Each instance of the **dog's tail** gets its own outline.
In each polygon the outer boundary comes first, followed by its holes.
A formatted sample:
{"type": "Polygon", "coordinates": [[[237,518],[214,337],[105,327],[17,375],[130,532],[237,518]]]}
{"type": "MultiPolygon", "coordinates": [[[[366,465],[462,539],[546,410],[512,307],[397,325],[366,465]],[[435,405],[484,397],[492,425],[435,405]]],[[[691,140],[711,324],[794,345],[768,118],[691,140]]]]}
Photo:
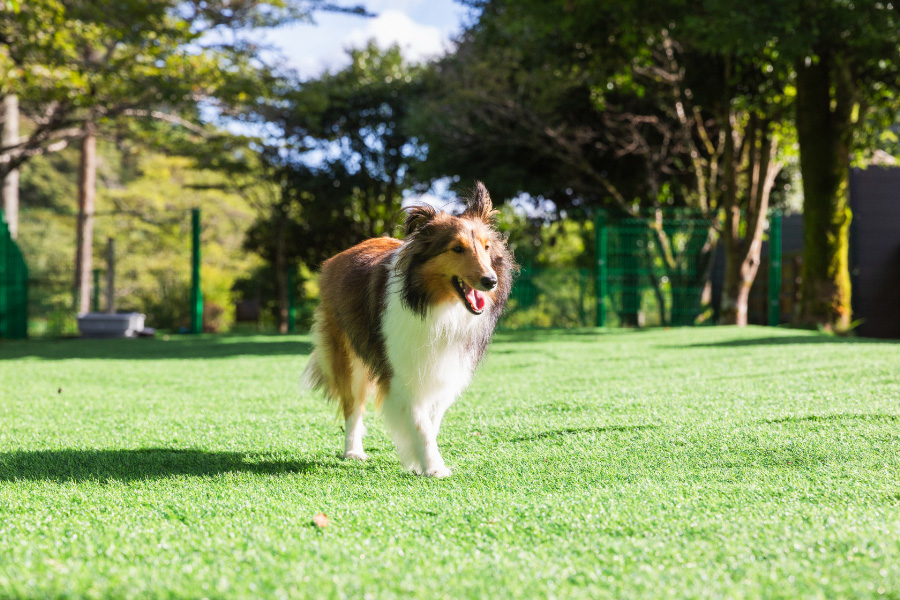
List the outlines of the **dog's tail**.
{"type": "Polygon", "coordinates": [[[318,359],[318,352],[313,351],[309,361],[301,377],[300,384],[302,390],[311,390],[323,387],[325,380],[318,359]]]}

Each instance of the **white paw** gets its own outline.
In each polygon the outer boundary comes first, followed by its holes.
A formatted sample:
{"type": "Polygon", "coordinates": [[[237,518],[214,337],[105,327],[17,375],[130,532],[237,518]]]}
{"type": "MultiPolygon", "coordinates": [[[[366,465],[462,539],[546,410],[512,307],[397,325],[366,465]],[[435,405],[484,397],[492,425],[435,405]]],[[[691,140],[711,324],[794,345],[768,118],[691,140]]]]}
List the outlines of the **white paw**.
{"type": "Polygon", "coordinates": [[[445,466],[441,466],[437,467],[431,468],[425,471],[424,475],[428,477],[443,478],[449,477],[452,474],[450,469],[445,466]]]}
{"type": "Polygon", "coordinates": [[[354,460],[365,461],[368,457],[365,452],[361,451],[347,450],[343,455],[343,459],[354,460]]]}

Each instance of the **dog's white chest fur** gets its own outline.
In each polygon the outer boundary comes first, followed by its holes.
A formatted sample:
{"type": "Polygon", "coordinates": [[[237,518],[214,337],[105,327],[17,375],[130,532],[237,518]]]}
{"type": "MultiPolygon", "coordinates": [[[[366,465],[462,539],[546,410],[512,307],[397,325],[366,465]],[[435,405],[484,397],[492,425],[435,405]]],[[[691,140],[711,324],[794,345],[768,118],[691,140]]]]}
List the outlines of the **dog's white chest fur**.
{"type": "Polygon", "coordinates": [[[410,310],[402,301],[402,283],[399,277],[392,275],[389,280],[386,292],[386,308],[382,323],[382,332],[385,342],[387,358],[393,372],[391,386],[406,388],[412,399],[450,404],[471,381],[476,361],[471,351],[471,339],[481,317],[469,313],[461,302],[450,302],[429,308],[424,318],[410,310]]]}
{"type": "Polygon", "coordinates": [[[461,302],[451,302],[429,307],[423,318],[404,304],[402,297],[402,278],[393,272],[388,279],[382,327],[387,359],[392,372],[389,390],[383,402],[385,422],[404,465],[416,472],[441,477],[451,474],[437,448],[436,437],[445,412],[470,382],[478,359],[472,351],[472,339],[484,321],[468,312],[461,302]]]}

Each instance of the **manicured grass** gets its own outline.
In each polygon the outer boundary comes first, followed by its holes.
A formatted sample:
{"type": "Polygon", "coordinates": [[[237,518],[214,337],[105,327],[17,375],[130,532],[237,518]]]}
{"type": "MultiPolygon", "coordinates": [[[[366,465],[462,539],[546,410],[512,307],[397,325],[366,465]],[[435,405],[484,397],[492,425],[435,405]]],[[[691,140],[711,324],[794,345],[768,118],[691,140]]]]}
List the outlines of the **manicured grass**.
{"type": "Polygon", "coordinates": [[[306,336],[0,343],[0,598],[433,597],[647,598],[682,597],[900,597],[900,345],[776,329],[707,328],[665,331],[500,334],[469,390],[447,416],[440,441],[453,477],[428,481],[402,472],[380,421],[370,418],[366,464],[339,460],[342,434],[332,409],[312,393],[297,393],[297,379],[310,351],[306,336]],[[320,510],[331,520],[323,530],[312,523],[320,510]]]}

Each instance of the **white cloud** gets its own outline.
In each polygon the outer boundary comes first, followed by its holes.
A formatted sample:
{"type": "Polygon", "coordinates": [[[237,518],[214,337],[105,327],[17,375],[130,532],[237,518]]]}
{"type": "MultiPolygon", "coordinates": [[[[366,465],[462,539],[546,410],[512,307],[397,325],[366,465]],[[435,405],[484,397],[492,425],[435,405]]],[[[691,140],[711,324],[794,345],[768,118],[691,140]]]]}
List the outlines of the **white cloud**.
{"type": "Polygon", "coordinates": [[[374,40],[380,48],[386,48],[395,44],[399,45],[406,59],[414,62],[418,62],[439,56],[448,50],[449,44],[438,27],[417,23],[400,10],[391,9],[382,11],[378,16],[365,22],[363,27],[355,29],[342,39],[344,47],[362,47],[370,40],[374,40]]]}
{"type": "Polygon", "coordinates": [[[384,11],[390,10],[394,10],[408,13],[412,10],[421,6],[424,4],[424,0],[368,0],[363,4],[367,10],[375,14],[379,14],[384,11]]]}
{"type": "Polygon", "coordinates": [[[410,191],[405,194],[402,204],[404,208],[416,203],[426,203],[440,210],[451,212],[459,210],[463,206],[454,192],[449,189],[453,181],[451,177],[444,177],[433,182],[431,188],[424,193],[418,194],[410,191]]]}
{"type": "Polygon", "coordinates": [[[371,39],[375,39],[379,46],[385,48],[395,43],[400,46],[407,60],[420,61],[440,55],[450,49],[452,40],[461,28],[468,10],[450,0],[370,0],[362,3],[377,16],[369,18],[337,13],[315,13],[315,24],[300,23],[270,30],[259,30],[251,37],[280,51],[280,57],[272,57],[273,62],[280,62],[297,70],[303,78],[316,77],[327,69],[333,71],[343,68],[350,63],[346,48],[363,46],[371,39]]]}

